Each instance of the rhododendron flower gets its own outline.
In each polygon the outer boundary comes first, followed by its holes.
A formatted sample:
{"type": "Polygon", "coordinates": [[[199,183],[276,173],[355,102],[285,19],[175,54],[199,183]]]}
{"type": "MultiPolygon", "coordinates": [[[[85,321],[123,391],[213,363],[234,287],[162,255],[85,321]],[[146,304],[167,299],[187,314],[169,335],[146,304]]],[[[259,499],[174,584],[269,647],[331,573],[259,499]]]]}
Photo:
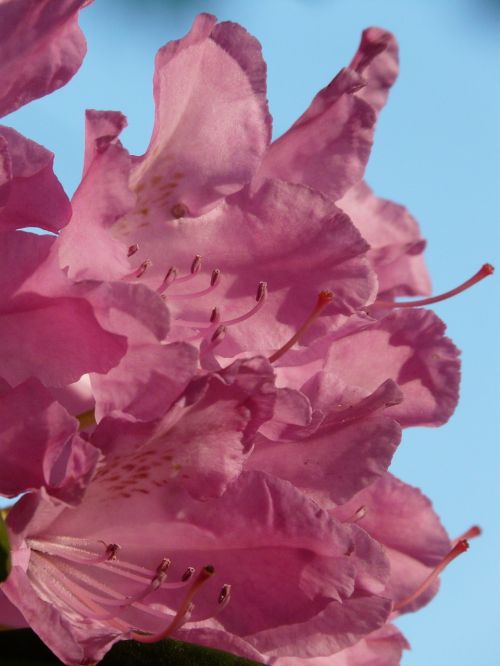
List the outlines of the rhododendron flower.
{"type": "MultiPolygon", "coordinates": [[[[34,629],[63,661],[74,663],[101,658],[111,644],[122,637],[151,642],[171,633],[196,641],[197,633],[217,646],[221,630],[233,638],[235,651],[246,654],[245,643],[268,660],[274,655],[308,657],[336,652],[383,625],[391,608],[390,601],[377,593],[387,585],[388,564],[380,546],[355,524],[339,522],[288,483],[259,472],[239,474],[242,458],[274,398],[266,376],[255,362],[238,363],[224,384],[219,378],[197,380],[159,422],[150,424],[111,417],[103,418],[87,444],[87,458],[97,470],[93,477],[83,470],[79,480],[86,488],[84,496],[72,497],[73,507],[48,497],[50,486],[47,482],[38,493],[27,493],[9,513],[8,522],[12,537],[14,569],[2,589],[34,629]],[[232,585],[238,606],[224,613],[232,585]]],[[[53,451],[55,441],[37,441],[41,456],[32,459],[30,473],[35,476],[50,465],[64,477],[53,451]]],[[[55,425],[62,416],[49,405],[45,408],[47,423],[55,425]]],[[[70,478],[74,475],[74,465],[68,465],[70,478]]]]}
{"type": "MultiPolygon", "coordinates": [[[[366,29],[354,57],[283,136],[272,142],[263,60],[258,42],[239,26],[202,13],[184,38],[159,49],[154,77],[155,125],[146,154],[132,157],[118,139],[127,121],[120,112],[87,111],[83,178],[70,203],[52,170],[53,154],[9,128],[0,128],[0,242],[2,247],[0,411],[2,423],[0,493],[8,497],[24,493],[7,517],[14,566],[0,593],[0,623],[14,608],[66,664],[97,662],[116,641],[129,638],[148,643],[170,636],[223,649],[276,666],[396,666],[407,643],[390,621],[427,603],[436,591],[438,574],[466,548],[465,535],[451,544],[427,498],[386,472],[405,426],[439,426],[449,418],[458,400],[459,352],[444,334],[444,323],[421,307],[459,292],[492,272],[489,264],[452,292],[410,303],[393,301],[400,295],[428,295],[431,285],[421,256],[426,243],[406,208],[378,198],[363,181],[377,118],[398,72],[397,46],[391,34],[376,28],[366,29]],[[33,225],[54,234],[40,237],[18,230],[33,225]]],[[[0,17],[7,31],[2,48],[0,113],[5,113],[64,84],[77,70],[85,49],[76,21],[84,0],[0,2],[0,17]]]]}

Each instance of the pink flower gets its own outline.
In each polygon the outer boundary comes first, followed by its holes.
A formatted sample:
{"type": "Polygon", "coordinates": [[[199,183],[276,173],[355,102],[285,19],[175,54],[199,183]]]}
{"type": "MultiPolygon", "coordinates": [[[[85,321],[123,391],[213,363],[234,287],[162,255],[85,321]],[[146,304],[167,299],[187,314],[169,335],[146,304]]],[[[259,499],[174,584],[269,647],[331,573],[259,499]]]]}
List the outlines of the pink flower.
{"type": "MultiPolygon", "coordinates": [[[[8,515],[15,567],[2,589],[32,627],[63,661],[74,663],[99,659],[116,640],[133,637],[148,642],[174,632],[178,637],[223,647],[231,643],[235,652],[279,656],[313,657],[339,651],[386,622],[391,603],[378,594],[387,585],[388,565],[381,548],[356,525],[340,523],[289,484],[262,473],[239,473],[260,422],[266,419],[274,400],[268,369],[256,359],[228,369],[224,376],[196,379],[160,421],[149,423],[110,417],[102,419],[86,446],[101,455],[94,478],[79,476],[86,493],[71,507],[47,496],[50,485],[24,496],[8,515]],[[231,585],[235,604],[225,613],[231,585]]],[[[54,437],[64,440],[52,426],[53,440],[38,445],[42,456],[32,459],[28,472],[36,478],[54,457],[54,437]]],[[[51,426],[61,418],[61,412],[53,409],[45,417],[51,426]]]]}

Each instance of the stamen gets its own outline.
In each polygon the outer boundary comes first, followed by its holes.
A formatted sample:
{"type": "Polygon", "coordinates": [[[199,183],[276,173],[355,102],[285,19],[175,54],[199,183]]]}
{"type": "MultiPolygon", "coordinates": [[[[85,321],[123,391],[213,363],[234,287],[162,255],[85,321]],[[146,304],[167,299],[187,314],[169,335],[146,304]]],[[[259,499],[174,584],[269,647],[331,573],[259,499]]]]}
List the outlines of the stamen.
{"type": "Polygon", "coordinates": [[[58,556],[70,561],[85,564],[96,564],[103,563],[115,560],[120,547],[118,544],[108,544],[101,542],[105,547],[105,552],[101,554],[92,551],[87,548],[83,548],[80,546],[92,546],[94,543],[83,540],[74,540],[73,544],[69,539],[66,543],[62,541],[59,542],[55,539],[50,541],[34,539],[29,539],[26,544],[32,549],[40,553],[58,556]]]}
{"type": "Polygon", "coordinates": [[[191,265],[191,269],[190,270],[191,274],[195,274],[199,272],[201,269],[201,255],[195,255],[195,256],[191,265]]]}
{"type": "Polygon", "coordinates": [[[450,298],[466,290],[490,275],[494,273],[494,268],[491,264],[486,263],[469,279],[462,284],[451,290],[439,295],[433,297],[412,301],[397,302],[376,300],[368,309],[375,307],[392,309],[397,308],[404,308],[419,307],[433,304],[450,298]]]}
{"type": "Polygon", "coordinates": [[[295,334],[290,339],[287,343],[286,343],[269,357],[269,361],[272,363],[282,357],[302,336],[318,318],[323,311],[331,302],[333,298],[333,293],[328,290],[322,290],[319,295],[315,307],[306,320],[295,334]]]}
{"type": "Polygon", "coordinates": [[[172,266],[168,270],[161,285],[157,289],[157,293],[162,294],[177,278],[177,269],[172,266]]]}
{"type": "Polygon", "coordinates": [[[482,533],[482,529],[478,526],[474,525],[465,532],[458,537],[452,541],[452,546],[456,545],[460,541],[465,540],[469,540],[473,538],[479,537],[482,533]]]}
{"type": "Polygon", "coordinates": [[[182,581],[185,582],[189,580],[191,578],[195,571],[195,568],[193,567],[188,567],[184,573],[183,574],[181,578],[182,581]]]}
{"type": "Polygon", "coordinates": [[[367,509],[366,506],[362,505],[356,510],[346,522],[352,523],[356,523],[365,517],[367,513],[367,509]]]}
{"type": "Polygon", "coordinates": [[[153,643],[163,639],[170,635],[186,621],[186,615],[190,614],[192,607],[192,600],[202,585],[214,575],[215,571],[213,566],[209,565],[202,569],[190,587],[181,603],[179,608],[176,614],[165,630],[156,634],[149,635],[135,632],[131,632],[131,638],[142,643],[153,643]]]}
{"type": "Polygon", "coordinates": [[[234,325],[242,322],[248,319],[258,312],[262,307],[267,297],[268,290],[267,289],[267,282],[260,282],[258,286],[256,297],[257,304],[251,309],[246,313],[238,317],[220,322],[226,326],[234,325]]]}
{"type": "Polygon", "coordinates": [[[122,279],[136,278],[140,278],[152,264],[152,262],[150,259],[146,259],[146,260],[142,262],[140,266],[129,274],[125,275],[122,279]]]}
{"type": "Polygon", "coordinates": [[[184,283],[194,278],[201,269],[201,255],[195,255],[191,265],[190,272],[186,275],[178,277],[177,269],[174,267],[169,268],[163,282],[157,290],[157,293],[161,294],[175,281],[176,284],[184,283]]]}
{"type": "Polygon", "coordinates": [[[395,605],[392,611],[397,612],[414,601],[431,585],[441,572],[457,557],[468,549],[469,545],[466,539],[460,540],[434,569],[430,574],[415,591],[395,605]]]}
{"type": "Polygon", "coordinates": [[[224,584],[221,589],[218,598],[218,603],[221,608],[223,608],[229,603],[231,594],[231,586],[228,584],[224,584]]]}
{"type": "Polygon", "coordinates": [[[137,244],[130,245],[128,249],[127,256],[129,258],[135,254],[139,249],[139,245],[136,243],[137,244]]]}
{"type": "Polygon", "coordinates": [[[172,300],[188,300],[198,298],[207,295],[213,291],[217,287],[220,282],[220,278],[221,272],[219,269],[214,269],[212,272],[210,282],[210,286],[207,288],[198,292],[182,294],[177,294],[167,297],[172,300]]]}
{"type": "Polygon", "coordinates": [[[220,321],[220,312],[218,308],[214,307],[212,310],[210,317],[210,323],[215,324],[219,323],[220,321]]]}

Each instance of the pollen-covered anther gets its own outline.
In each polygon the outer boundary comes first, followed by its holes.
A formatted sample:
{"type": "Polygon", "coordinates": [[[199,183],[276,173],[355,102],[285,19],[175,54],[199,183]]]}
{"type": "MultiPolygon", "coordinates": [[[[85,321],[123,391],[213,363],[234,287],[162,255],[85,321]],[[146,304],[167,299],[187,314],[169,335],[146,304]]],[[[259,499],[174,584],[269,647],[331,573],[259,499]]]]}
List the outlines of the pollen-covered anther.
{"type": "Polygon", "coordinates": [[[156,634],[144,634],[135,632],[131,632],[131,638],[140,642],[147,643],[153,643],[162,640],[170,635],[188,620],[193,608],[193,599],[202,586],[214,575],[216,569],[211,565],[207,565],[200,571],[195,579],[189,587],[180,605],[176,614],[165,630],[156,634]]]}
{"type": "Polygon", "coordinates": [[[494,273],[494,268],[491,264],[486,263],[470,278],[460,285],[453,289],[438,295],[428,298],[411,301],[396,302],[390,301],[377,300],[366,309],[379,308],[386,309],[403,308],[420,307],[429,305],[449,299],[468,289],[494,273]]]}
{"type": "Polygon", "coordinates": [[[293,336],[279,349],[269,357],[269,361],[272,363],[280,358],[297,342],[319,317],[324,310],[333,300],[333,293],[329,290],[322,290],[318,296],[315,306],[305,321],[293,336]]]}
{"type": "Polygon", "coordinates": [[[469,546],[467,539],[460,539],[449,552],[433,570],[425,580],[409,595],[405,598],[401,600],[394,605],[393,612],[397,612],[417,599],[422,593],[426,591],[443,570],[455,559],[464,552],[468,550],[469,546]]]}
{"type": "Polygon", "coordinates": [[[195,568],[190,566],[185,571],[182,575],[181,580],[183,582],[185,582],[189,580],[193,575],[195,571],[195,568]]]}
{"type": "Polygon", "coordinates": [[[218,308],[216,307],[215,306],[212,310],[209,321],[211,322],[209,323],[215,324],[219,323],[220,319],[220,312],[218,308]]]}
{"type": "Polygon", "coordinates": [[[222,322],[225,326],[229,326],[237,324],[247,320],[258,312],[262,307],[264,303],[267,298],[268,293],[267,282],[259,282],[256,295],[256,305],[247,312],[237,317],[231,319],[225,320],[222,322]]]}
{"type": "Polygon", "coordinates": [[[117,560],[117,556],[120,549],[120,546],[117,544],[111,544],[107,545],[105,554],[107,561],[113,561],[117,560]]]}
{"type": "Polygon", "coordinates": [[[195,274],[199,272],[201,269],[202,263],[202,259],[201,255],[195,255],[190,270],[191,274],[195,274]]]}
{"type": "MultiPolygon", "coordinates": [[[[167,299],[174,300],[189,300],[199,298],[207,295],[211,293],[220,283],[221,275],[221,271],[218,269],[214,269],[211,274],[210,281],[210,286],[200,291],[196,292],[169,295],[167,299]]],[[[177,283],[181,282],[181,278],[177,278],[177,283]]]]}
{"type": "Polygon", "coordinates": [[[224,607],[228,604],[230,600],[231,590],[231,586],[228,584],[224,584],[221,589],[218,596],[218,602],[219,606],[223,608],[224,607]]]}
{"type": "Polygon", "coordinates": [[[220,343],[224,338],[226,334],[226,326],[221,324],[217,328],[211,337],[211,342],[213,346],[214,346],[220,343]]]}
{"type": "Polygon", "coordinates": [[[142,277],[148,268],[150,268],[152,264],[152,262],[150,259],[146,259],[146,260],[142,262],[138,269],[132,274],[137,278],[138,278],[142,277]]]}
{"type": "Polygon", "coordinates": [[[164,278],[161,284],[157,289],[157,293],[162,294],[173,282],[177,280],[177,269],[173,266],[171,266],[166,273],[164,278]]]}

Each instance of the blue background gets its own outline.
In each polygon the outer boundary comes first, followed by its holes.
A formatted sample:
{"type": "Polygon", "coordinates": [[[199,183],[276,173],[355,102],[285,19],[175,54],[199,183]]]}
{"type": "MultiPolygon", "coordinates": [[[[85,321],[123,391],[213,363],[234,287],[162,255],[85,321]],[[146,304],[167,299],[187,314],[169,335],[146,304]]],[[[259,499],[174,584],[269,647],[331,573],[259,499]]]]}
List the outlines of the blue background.
{"type": "MultiPolygon", "coordinates": [[[[168,1],[98,0],[80,16],[90,49],[80,73],[62,90],[32,104],[7,118],[5,122],[56,152],[56,171],[70,194],[79,182],[83,145],[83,113],[85,108],[122,110],[130,119],[122,140],[132,152],[141,153],[148,143],[153,117],[151,86],[154,53],[160,45],[187,32],[196,12],[211,11],[221,18],[240,22],[262,42],[269,73],[269,98],[276,136],[283,132],[307,106],[311,98],[353,55],[362,29],[374,24],[394,31],[401,46],[401,74],[380,121],[366,178],[379,194],[406,204],[420,222],[428,244],[427,258],[436,293],[449,289],[474,273],[486,260],[498,264],[498,214],[499,96],[498,85],[500,6],[493,0],[203,0],[168,1]]],[[[493,277],[454,299],[434,307],[448,324],[450,336],[463,351],[463,377],[461,403],[450,423],[442,428],[408,430],[391,470],[429,495],[449,532],[456,536],[472,524],[481,523],[485,534],[442,575],[442,591],[427,609],[399,621],[414,649],[403,657],[403,666],[491,666],[498,662],[499,532],[499,433],[498,277],[493,277]]]]}

